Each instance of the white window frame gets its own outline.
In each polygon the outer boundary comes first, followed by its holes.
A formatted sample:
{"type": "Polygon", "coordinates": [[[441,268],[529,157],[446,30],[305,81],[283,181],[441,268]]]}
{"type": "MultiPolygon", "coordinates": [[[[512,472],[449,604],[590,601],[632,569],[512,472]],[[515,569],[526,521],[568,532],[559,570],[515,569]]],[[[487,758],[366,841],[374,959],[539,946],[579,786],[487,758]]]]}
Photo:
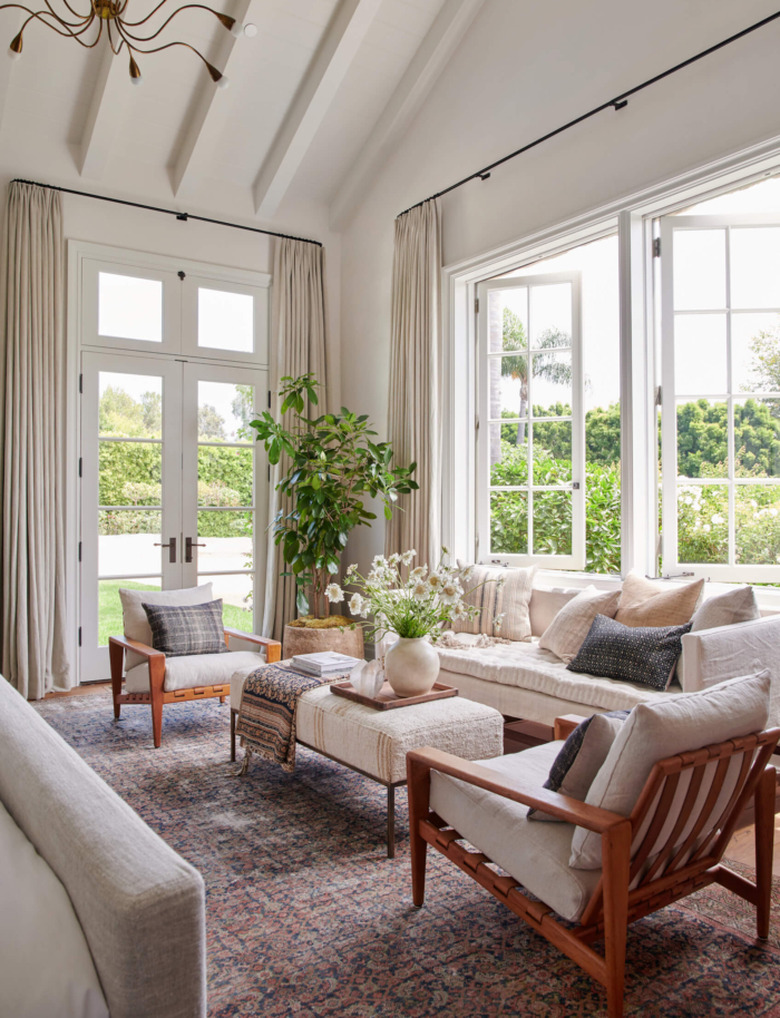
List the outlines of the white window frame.
{"type": "MultiPolygon", "coordinates": [[[[479,282],[610,234],[617,228],[620,242],[620,300],[622,516],[622,575],[635,568],[649,576],[657,575],[660,549],[657,526],[657,451],[655,439],[655,396],[660,380],[656,370],[654,336],[658,326],[653,289],[653,220],[704,200],[780,173],[780,140],[780,135],[689,171],[488,252],[445,265],[442,271],[443,387],[443,475],[441,513],[443,541],[455,556],[479,561],[476,537],[476,452],[473,423],[477,411],[474,384],[477,364],[476,292],[479,282]]],[[[583,586],[593,581],[595,575],[566,572],[559,575],[570,586],[583,586]]],[[[780,592],[759,589],[760,604],[780,609],[780,592]]]]}

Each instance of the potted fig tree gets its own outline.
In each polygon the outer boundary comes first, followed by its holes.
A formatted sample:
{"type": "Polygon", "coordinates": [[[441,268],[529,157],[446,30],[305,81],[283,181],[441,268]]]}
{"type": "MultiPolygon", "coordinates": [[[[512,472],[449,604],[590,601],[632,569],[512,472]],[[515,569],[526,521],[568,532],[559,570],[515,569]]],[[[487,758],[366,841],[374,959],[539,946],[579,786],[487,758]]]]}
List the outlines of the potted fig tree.
{"type": "Polygon", "coordinates": [[[339,412],[310,417],[306,412],[307,406],[318,406],[318,382],[311,372],[296,378],[283,376],[279,393],[281,404],[279,421],[266,410],[251,425],[263,443],[271,465],[283,461],[284,471],[276,489],[288,498],[287,507],[280,510],[271,525],[283,559],[297,586],[296,606],[300,617],[286,621],[283,656],[321,649],[335,649],[362,658],[362,631],[343,615],[330,615],[329,585],[339,577],[341,557],[351,531],[359,525],[370,525],[377,516],[365,500],[380,498],[385,518],[389,519],[398,496],[419,488],[412,476],[417,464],[402,467],[392,463],[393,451],[389,442],[377,442],[367,415],[353,413],[343,406],[339,412]],[[324,639],[313,634],[336,630],[324,639]]]}

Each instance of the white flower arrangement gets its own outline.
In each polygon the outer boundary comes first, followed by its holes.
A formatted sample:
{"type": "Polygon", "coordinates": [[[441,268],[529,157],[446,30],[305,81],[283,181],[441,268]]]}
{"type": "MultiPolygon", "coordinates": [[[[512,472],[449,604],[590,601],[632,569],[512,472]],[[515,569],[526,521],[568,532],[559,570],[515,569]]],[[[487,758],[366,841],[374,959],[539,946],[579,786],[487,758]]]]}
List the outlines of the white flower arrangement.
{"type": "MultiPolygon", "coordinates": [[[[344,582],[357,589],[349,598],[349,608],[352,615],[367,620],[360,623],[371,637],[391,632],[402,638],[430,637],[435,643],[443,629],[454,621],[470,618],[479,614],[479,609],[466,603],[464,598],[477,587],[465,591],[464,586],[472,567],[460,569],[447,563],[448,552],[445,547],[438,565],[431,572],[426,565],[411,567],[417,552],[413,549],[387,557],[375,555],[368,575],[364,577],[358,571],[356,564],[349,565],[344,582]]],[[[340,603],[347,596],[338,584],[331,583],[326,594],[332,603],[340,603]]]]}

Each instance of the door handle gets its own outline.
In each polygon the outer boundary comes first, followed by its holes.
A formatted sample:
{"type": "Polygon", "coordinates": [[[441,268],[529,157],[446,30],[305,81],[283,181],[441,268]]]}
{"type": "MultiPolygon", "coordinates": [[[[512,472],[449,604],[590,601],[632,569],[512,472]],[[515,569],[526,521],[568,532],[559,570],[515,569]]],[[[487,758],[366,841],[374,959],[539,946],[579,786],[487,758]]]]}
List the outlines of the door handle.
{"type": "Polygon", "coordinates": [[[190,563],[193,561],[192,552],[193,547],[205,547],[205,543],[198,543],[189,536],[185,538],[185,552],[184,563],[190,563]]]}
{"type": "Polygon", "coordinates": [[[169,548],[169,563],[176,563],[176,537],[171,537],[167,543],[155,543],[155,547],[169,548]]]}

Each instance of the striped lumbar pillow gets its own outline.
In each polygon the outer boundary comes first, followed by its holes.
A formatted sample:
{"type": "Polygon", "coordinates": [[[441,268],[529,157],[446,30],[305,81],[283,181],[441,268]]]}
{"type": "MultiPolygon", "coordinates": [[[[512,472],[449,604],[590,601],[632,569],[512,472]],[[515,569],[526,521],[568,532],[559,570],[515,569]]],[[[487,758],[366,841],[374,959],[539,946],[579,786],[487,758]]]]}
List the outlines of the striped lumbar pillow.
{"type": "MultiPolygon", "coordinates": [[[[477,608],[479,612],[472,618],[454,622],[452,628],[454,632],[478,634],[518,641],[531,639],[531,628],[529,607],[535,567],[524,569],[475,565],[464,585],[469,591],[464,599],[465,603],[477,608]]],[[[469,568],[459,561],[460,569],[469,568]]]]}

